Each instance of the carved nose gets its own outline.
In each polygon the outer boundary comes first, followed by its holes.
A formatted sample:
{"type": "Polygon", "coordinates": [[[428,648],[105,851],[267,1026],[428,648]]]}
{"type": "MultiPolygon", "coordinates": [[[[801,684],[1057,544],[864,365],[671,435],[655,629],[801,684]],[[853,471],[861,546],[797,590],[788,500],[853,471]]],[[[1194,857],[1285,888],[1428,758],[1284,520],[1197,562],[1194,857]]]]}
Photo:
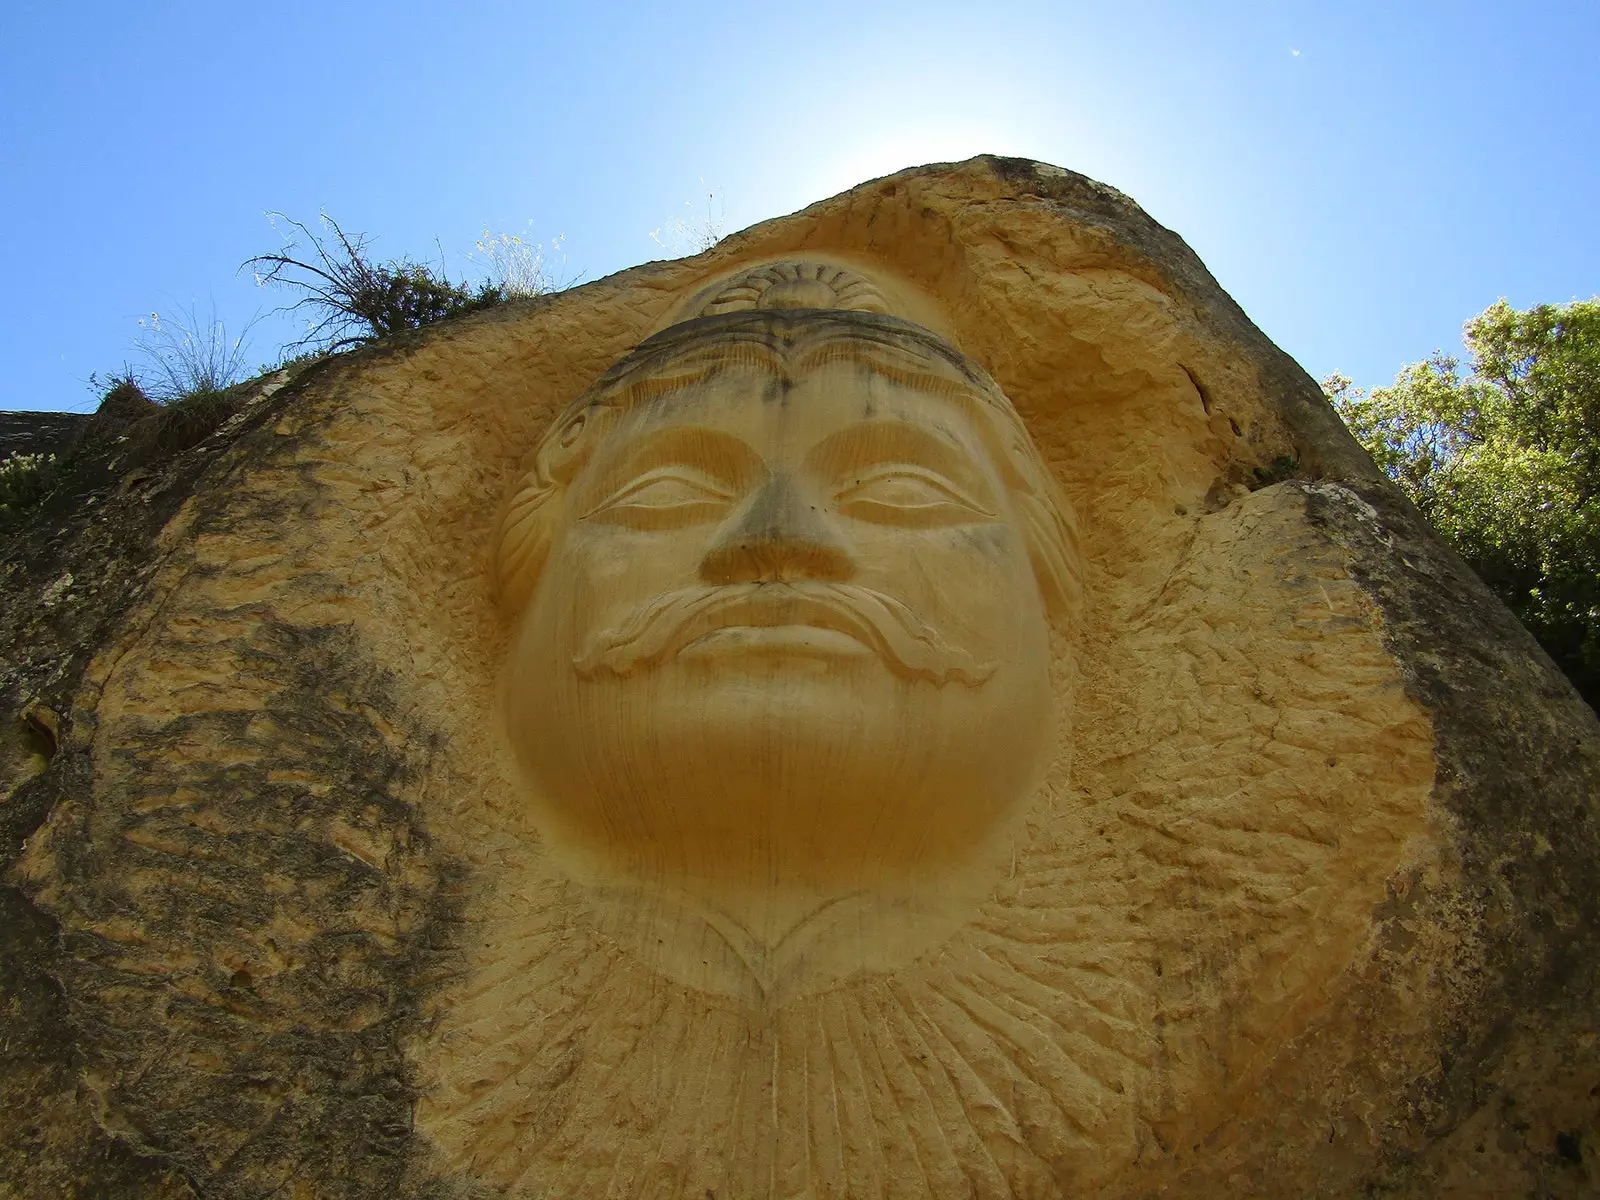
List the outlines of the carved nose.
{"type": "Polygon", "coordinates": [[[718,584],[805,579],[843,581],[855,574],[855,563],[840,536],[821,513],[806,501],[786,475],[776,475],[762,488],[742,513],[713,542],[701,564],[700,573],[705,582],[718,584]]]}

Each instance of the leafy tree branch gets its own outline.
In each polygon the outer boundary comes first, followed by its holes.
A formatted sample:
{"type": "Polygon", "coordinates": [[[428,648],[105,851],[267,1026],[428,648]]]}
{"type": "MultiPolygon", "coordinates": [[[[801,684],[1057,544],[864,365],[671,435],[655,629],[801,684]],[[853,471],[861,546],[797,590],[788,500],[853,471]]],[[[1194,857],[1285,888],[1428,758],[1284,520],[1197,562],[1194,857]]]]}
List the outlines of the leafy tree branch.
{"type": "Polygon", "coordinates": [[[1322,385],[1343,419],[1377,462],[1540,641],[1592,706],[1600,707],[1600,473],[1600,304],[1600,299],[1516,310],[1502,300],[1465,324],[1468,366],[1443,353],[1404,368],[1390,387],[1364,392],[1344,376],[1332,375],[1322,385]]]}

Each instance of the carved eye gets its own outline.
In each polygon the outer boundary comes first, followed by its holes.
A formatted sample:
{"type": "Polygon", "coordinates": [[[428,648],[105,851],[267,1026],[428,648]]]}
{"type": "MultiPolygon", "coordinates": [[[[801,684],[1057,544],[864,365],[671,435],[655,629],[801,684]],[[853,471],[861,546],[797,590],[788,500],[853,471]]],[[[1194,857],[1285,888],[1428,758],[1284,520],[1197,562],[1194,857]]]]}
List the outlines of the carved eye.
{"type": "Polygon", "coordinates": [[[587,418],[586,414],[580,414],[569,423],[559,436],[559,445],[564,449],[569,449],[576,443],[583,432],[587,423],[587,418]]]}
{"type": "Polygon", "coordinates": [[[671,528],[717,520],[725,515],[735,496],[726,486],[712,477],[687,467],[672,466],[655,469],[629,481],[584,515],[584,519],[591,519],[642,529],[671,528]]]}
{"type": "Polygon", "coordinates": [[[875,523],[922,527],[987,521],[995,519],[995,515],[959,490],[943,477],[922,468],[907,464],[895,464],[879,468],[859,479],[835,497],[839,510],[845,516],[875,523]]]}

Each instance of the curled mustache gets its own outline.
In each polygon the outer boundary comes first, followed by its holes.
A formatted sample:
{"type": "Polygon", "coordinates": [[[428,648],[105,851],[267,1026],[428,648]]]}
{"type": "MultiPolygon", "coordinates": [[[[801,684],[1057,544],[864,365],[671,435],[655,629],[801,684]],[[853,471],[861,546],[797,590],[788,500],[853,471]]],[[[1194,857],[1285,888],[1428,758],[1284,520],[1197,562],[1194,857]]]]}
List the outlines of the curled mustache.
{"type": "Polygon", "coordinates": [[[852,636],[876,652],[898,674],[942,684],[953,681],[976,687],[993,674],[994,664],[976,663],[970,655],[952,646],[897,599],[853,584],[796,581],[751,583],[685,588],[657,597],[616,626],[597,632],[573,662],[580,676],[588,679],[603,671],[624,677],[672,656],[702,636],[729,627],[801,625],[834,630],[852,636]]]}

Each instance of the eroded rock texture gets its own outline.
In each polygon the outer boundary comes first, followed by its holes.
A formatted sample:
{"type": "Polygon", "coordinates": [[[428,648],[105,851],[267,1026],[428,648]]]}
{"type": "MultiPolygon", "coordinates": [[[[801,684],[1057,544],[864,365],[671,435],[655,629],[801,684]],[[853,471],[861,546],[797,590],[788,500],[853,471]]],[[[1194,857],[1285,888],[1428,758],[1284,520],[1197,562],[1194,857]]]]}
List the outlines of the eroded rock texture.
{"type": "MultiPolygon", "coordinates": [[[[1600,1054],[1594,1021],[1600,728],[1551,663],[1354,446],[1310,379],[1250,325],[1183,244],[1113,190],[1044,164],[986,158],[892,176],[728,239],[707,253],[451,323],[268,383],[203,444],[128,468],[113,413],[99,419],[94,464],[5,545],[0,963],[0,1186],[16,1195],[1105,1196],[1588,1195],[1600,1182],[1600,1054]],[[924,616],[992,560],[1034,605],[1037,775],[973,825],[972,846],[926,850],[951,812],[916,809],[956,768],[912,785],[951,689],[1004,680],[1009,642],[950,636],[950,679],[900,650],[879,762],[898,765],[834,820],[764,822],[709,802],[736,764],[638,773],[582,837],[563,831],[537,723],[543,683],[507,679],[549,579],[702,529],[716,561],[697,581],[751,589],[766,571],[813,573],[805,610],[835,641],[806,636],[746,679],[757,702],[855,628],[827,593],[896,552],[903,566],[868,578],[924,616]],[[759,393],[832,396],[838,428],[753,432],[713,461],[657,450],[631,483],[620,441],[585,449],[580,397],[619,377],[646,433],[693,413],[695,449],[742,430],[738,338],[767,347],[759,393]],[[951,430],[977,474],[911,449],[852,462],[847,490],[794,501],[850,443],[842,390],[860,387],[868,412],[951,430]],[[542,507],[571,485],[573,512],[538,531],[543,578],[526,586],[504,548],[525,494],[542,507]],[[966,380],[1020,433],[996,458],[963,432],[966,380]],[[643,842],[606,829],[681,773],[700,826],[663,800],[643,842]],[[604,373],[648,337],[679,328],[693,353],[633,376],[604,373]],[[944,537],[978,563],[947,580],[914,539],[944,537]],[[768,891],[728,866],[775,829],[768,891]],[[829,841],[861,805],[894,792],[893,820],[829,841]],[[1042,552],[1031,498],[1058,493],[1064,531],[1042,552]],[[830,319],[844,331],[840,354],[783,358],[830,319]],[[805,555],[775,549],[783,521],[815,523],[805,555]],[[918,382],[915,354],[942,350],[942,382],[918,382]],[[903,358],[851,374],[868,341],[903,358]],[[744,503],[771,516],[734,540],[744,503]],[[583,523],[609,511],[607,549],[583,523]]],[[[605,678],[649,680],[558,735],[583,748],[593,780],[692,744],[634,739],[640,705],[692,705],[697,693],[628,662],[605,678]]],[[[831,766],[807,784],[825,815],[831,766]]]]}

